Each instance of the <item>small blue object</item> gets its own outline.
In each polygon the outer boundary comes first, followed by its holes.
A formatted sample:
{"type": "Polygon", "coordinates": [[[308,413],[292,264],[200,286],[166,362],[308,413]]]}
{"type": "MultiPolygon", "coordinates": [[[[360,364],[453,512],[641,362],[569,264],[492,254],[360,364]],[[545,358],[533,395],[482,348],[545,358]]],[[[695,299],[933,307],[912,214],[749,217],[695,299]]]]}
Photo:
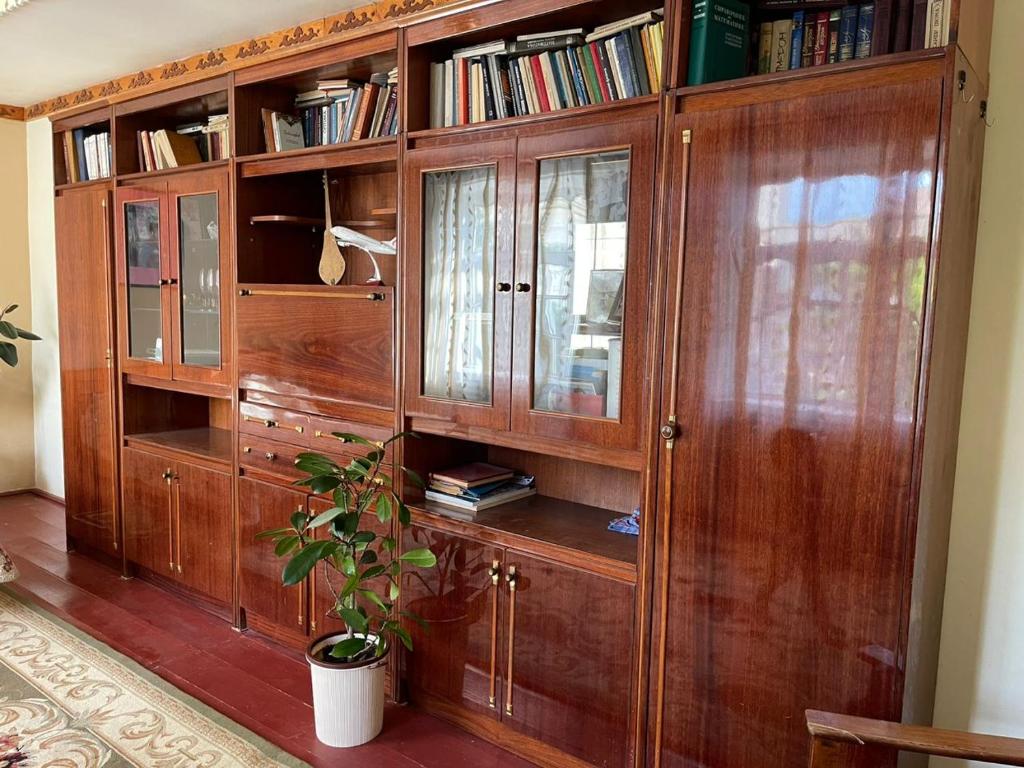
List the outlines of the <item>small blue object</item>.
{"type": "Polygon", "coordinates": [[[630,515],[612,520],[607,527],[610,531],[622,533],[630,535],[638,536],[640,531],[639,524],[640,509],[638,506],[630,515]]]}

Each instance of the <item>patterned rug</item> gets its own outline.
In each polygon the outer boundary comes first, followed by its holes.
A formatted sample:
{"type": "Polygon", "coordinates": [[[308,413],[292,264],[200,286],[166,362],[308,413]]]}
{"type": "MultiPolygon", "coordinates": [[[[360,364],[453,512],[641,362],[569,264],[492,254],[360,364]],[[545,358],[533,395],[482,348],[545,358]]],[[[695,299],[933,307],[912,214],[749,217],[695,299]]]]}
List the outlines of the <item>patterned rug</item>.
{"type": "Polygon", "coordinates": [[[125,768],[129,766],[161,768],[310,768],[306,765],[168,684],[129,659],[7,591],[0,588],[0,768],[125,768]]]}

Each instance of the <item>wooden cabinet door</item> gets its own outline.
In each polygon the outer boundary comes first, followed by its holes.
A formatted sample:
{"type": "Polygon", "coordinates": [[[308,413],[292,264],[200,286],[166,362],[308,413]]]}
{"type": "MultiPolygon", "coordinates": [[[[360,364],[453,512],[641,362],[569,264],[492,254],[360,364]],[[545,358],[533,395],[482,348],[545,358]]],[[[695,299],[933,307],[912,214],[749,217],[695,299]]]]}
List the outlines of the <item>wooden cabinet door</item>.
{"type": "Polygon", "coordinates": [[[166,184],[158,182],[144,186],[119,187],[115,192],[115,229],[118,306],[118,336],[120,340],[120,363],[122,371],[167,379],[171,378],[171,271],[168,234],[169,214],[166,203],[166,184]]]}
{"type": "Polygon", "coordinates": [[[122,481],[125,536],[125,552],[128,560],[154,572],[172,578],[176,573],[174,531],[174,490],[172,484],[176,465],[167,459],[126,447],[123,452],[122,481]]]}
{"type": "Polygon", "coordinates": [[[521,732],[596,766],[632,766],[633,742],[632,713],[634,668],[634,585],[508,550],[505,554],[503,588],[506,592],[501,663],[506,683],[504,700],[500,702],[503,722],[521,732]]]}
{"type": "Polygon", "coordinates": [[[254,536],[263,531],[287,526],[292,513],[305,507],[307,497],[303,492],[280,487],[243,477],[238,480],[238,504],[239,526],[238,536],[239,600],[248,624],[259,630],[293,642],[303,642],[307,631],[307,590],[304,585],[286,587],[282,585],[281,578],[286,561],[275,556],[273,543],[263,540],[256,540],[254,536]]]}
{"type": "Polygon", "coordinates": [[[171,318],[172,347],[171,362],[173,379],[226,385],[230,383],[230,339],[231,273],[227,233],[231,219],[227,171],[219,169],[178,176],[168,182],[166,207],[168,214],[168,252],[170,287],[169,311],[171,318]]]}
{"type": "Polygon", "coordinates": [[[425,626],[409,621],[404,622],[414,642],[414,652],[405,655],[405,675],[410,700],[444,709],[455,706],[499,718],[502,689],[502,672],[498,659],[502,635],[499,572],[492,579],[491,570],[495,562],[500,570],[502,550],[488,545],[415,524],[404,530],[403,550],[429,547],[437,557],[438,567],[428,570],[408,568],[403,575],[402,608],[420,617],[425,626]]]}
{"type": "Polygon", "coordinates": [[[512,431],[519,433],[585,442],[600,447],[640,450],[644,408],[640,401],[644,384],[649,304],[649,265],[657,118],[651,117],[522,138],[518,146],[516,220],[517,233],[512,390],[512,431]]]}
{"type": "MultiPolygon", "coordinates": [[[[666,220],[681,222],[671,229],[669,284],[683,290],[670,304],[663,414],[670,426],[663,456],[668,478],[661,490],[660,553],[655,620],[666,622],[664,644],[652,647],[651,753],[666,768],[702,765],[730,768],[764,764],[803,765],[808,752],[803,713],[808,708],[899,721],[905,660],[900,650],[910,578],[912,460],[918,418],[922,328],[943,95],[939,77],[920,78],[920,71],[882,68],[854,81],[839,78],[808,95],[776,100],[755,89],[686,100],[693,112],[676,117],[670,131],[671,190],[666,220]]],[[[870,755],[867,765],[888,766],[888,759],[870,755]]]]}
{"type": "Polygon", "coordinates": [[[178,580],[187,587],[223,603],[232,603],[232,570],[231,477],[226,473],[179,462],[176,467],[174,510],[174,535],[176,547],[175,560],[178,580]]]}
{"type": "Polygon", "coordinates": [[[64,191],[55,201],[57,244],[57,289],[60,308],[59,319],[61,389],[64,441],[64,474],[68,538],[113,555],[118,551],[120,541],[118,463],[116,410],[116,376],[114,364],[113,267],[111,247],[110,192],[103,188],[64,191]]]}
{"type": "Polygon", "coordinates": [[[449,419],[460,425],[507,429],[509,425],[514,218],[514,141],[491,141],[407,152],[405,161],[406,233],[404,240],[404,311],[406,319],[405,409],[408,414],[449,419]]]}

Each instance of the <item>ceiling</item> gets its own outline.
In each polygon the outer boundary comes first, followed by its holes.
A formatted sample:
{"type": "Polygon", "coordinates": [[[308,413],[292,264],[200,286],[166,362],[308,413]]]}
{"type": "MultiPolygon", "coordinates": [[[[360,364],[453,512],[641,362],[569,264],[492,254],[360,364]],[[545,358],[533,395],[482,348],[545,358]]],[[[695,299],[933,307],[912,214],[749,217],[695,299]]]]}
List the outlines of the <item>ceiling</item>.
{"type": "Polygon", "coordinates": [[[367,4],[367,0],[31,0],[0,17],[0,104],[24,106],[183,57],[367,4]]]}

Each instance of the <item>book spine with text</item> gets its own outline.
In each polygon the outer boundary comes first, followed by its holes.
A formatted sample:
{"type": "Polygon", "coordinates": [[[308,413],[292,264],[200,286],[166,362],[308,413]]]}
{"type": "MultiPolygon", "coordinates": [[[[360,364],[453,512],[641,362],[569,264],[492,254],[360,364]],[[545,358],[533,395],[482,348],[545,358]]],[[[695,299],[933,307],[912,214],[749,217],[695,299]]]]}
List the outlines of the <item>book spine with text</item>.
{"type": "Polygon", "coordinates": [[[790,63],[790,69],[799,69],[802,65],[804,25],[804,19],[805,15],[804,11],[796,11],[793,16],[792,25],[792,29],[790,63]]]}
{"type": "Polygon", "coordinates": [[[854,59],[856,50],[857,32],[857,22],[859,10],[857,6],[847,6],[842,9],[839,36],[838,61],[846,61],[854,59]]]}
{"type": "Polygon", "coordinates": [[[813,57],[815,41],[815,33],[817,25],[816,14],[808,12],[805,17],[801,52],[801,67],[805,68],[813,66],[813,57]]]}
{"type": "Polygon", "coordinates": [[[869,58],[872,54],[874,31],[874,11],[875,7],[873,3],[867,3],[860,6],[858,14],[855,54],[856,59],[869,58]]]}
{"type": "Polygon", "coordinates": [[[827,63],[829,39],[829,18],[830,14],[827,12],[819,12],[816,17],[814,40],[814,46],[813,63],[815,67],[827,63]]]}

